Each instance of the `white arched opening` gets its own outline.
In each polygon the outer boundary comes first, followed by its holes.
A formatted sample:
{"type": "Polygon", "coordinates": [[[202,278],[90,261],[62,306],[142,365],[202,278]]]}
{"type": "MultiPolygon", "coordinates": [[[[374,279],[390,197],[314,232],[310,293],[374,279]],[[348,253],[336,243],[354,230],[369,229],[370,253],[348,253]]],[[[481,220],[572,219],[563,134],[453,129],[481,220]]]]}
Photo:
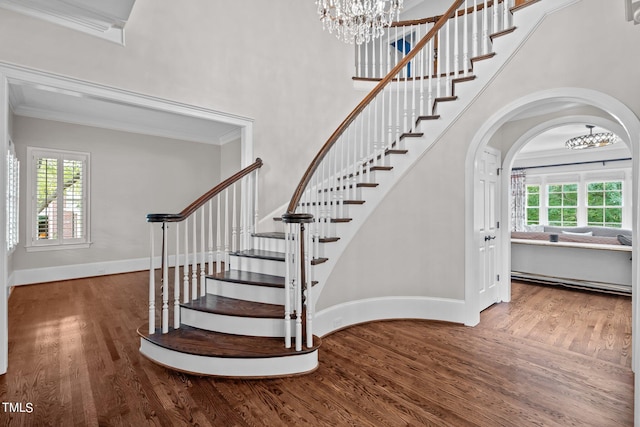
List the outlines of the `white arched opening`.
{"type": "MultiPolygon", "coordinates": [[[[466,175],[465,182],[465,289],[466,325],[474,325],[480,322],[480,313],[478,299],[478,256],[475,250],[477,234],[474,229],[474,217],[476,210],[474,203],[474,187],[476,180],[476,163],[479,156],[492,138],[505,123],[527,112],[552,104],[566,103],[597,108],[608,115],[611,119],[589,117],[589,121],[607,128],[614,132],[629,146],[632,156],[632,220],[633,238],[637,243],[640,224],[638,212],[638,204],[640,193],[639,176],[640,120],[627,106],[611,96],[594,90],[581,88],[559,88],[531,94],[516,100],[495,113],[475,134],[468,149],[465,164],[466,171],[475,171],[466,175]]],[[[506,224],[510,214],[508,193],[509,189],[509,174],[515,155],[532,137],[548,129],[573,120],[583,119],[585,117],[565,117],[561,119],[547,121],[538,125],[519,137],[506,152],[502,165],[504,171],[502,175],[501,206],[502,219],[506,224]]],[[[637,371],[640,347],[638,336],[638,268],[640,262],[638,245],[634,245],[632,251],[632,351],[633,355],[632,368],[637,371]]],[[[506,277],[510,277],[510,248],[509,227],[501,227],[501,248],[500,272],[506,277]]],[[[510,301],[510,280],[506,280],[501,283],[500,296],[503,301],[510,301]]],[[[640,396],[636,392],[635,403],[636,422],[640,417],[640,396]]],[[[636,376],[636,390],[640,389],[640,376],[636,376]]]]}

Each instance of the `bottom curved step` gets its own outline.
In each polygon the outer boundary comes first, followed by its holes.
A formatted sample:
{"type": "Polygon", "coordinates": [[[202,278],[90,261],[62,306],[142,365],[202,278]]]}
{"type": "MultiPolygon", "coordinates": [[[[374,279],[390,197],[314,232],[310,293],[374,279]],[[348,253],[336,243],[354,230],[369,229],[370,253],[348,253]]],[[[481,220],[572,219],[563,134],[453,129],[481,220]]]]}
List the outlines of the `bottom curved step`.
{"type": "Polygon", "coordinates": [[[148,326],[142,326],[137,330],[141,338],[140,353],[149,359],[168,368],[191,374],[239,378],[261,378],[294,376],[313,372],[318,366],[318,350],[322,340],[318,337],[314,337],[314,346],[310,348],[303,347],[302,351],[295,351],[295,348],[285,349],[283,338],[242,336],[213,332],[182,325],[179,329],[172,329],[166,334],[162,334],[158,328],[155,334],[147,334],[148,326]]]}

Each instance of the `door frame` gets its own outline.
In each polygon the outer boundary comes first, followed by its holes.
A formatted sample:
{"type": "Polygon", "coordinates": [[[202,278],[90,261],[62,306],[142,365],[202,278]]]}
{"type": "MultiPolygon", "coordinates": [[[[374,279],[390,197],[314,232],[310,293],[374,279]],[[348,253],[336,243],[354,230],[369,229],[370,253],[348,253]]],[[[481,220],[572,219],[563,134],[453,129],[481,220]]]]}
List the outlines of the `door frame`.
{"type": "MultiPolygon", "coordinates": [[[[1,157],[5,163],[8,146],[10,105],[9,100],[10,84],[42,85],[55,90],[65,91],[83,96],[104,99],[125,105],[133,105],[175,114],[236,125],[240,128],[241,152],[241,167],[245,167],[254,162],[253,145],[253,120],[248,118],[142,94],[37,70],[0,61],[0,147],[3,151],[1,157]]],[[[8,291],[13,282],[9,270],[9,254],[6,248],[6,227],[0,227],[0,375],[6,373],[8,368],[8,291]]],[[[5,167],[0,167],[0,191],[2,195],[0,205],[0,223],[6,223],[6,180],[5,167]]]]}

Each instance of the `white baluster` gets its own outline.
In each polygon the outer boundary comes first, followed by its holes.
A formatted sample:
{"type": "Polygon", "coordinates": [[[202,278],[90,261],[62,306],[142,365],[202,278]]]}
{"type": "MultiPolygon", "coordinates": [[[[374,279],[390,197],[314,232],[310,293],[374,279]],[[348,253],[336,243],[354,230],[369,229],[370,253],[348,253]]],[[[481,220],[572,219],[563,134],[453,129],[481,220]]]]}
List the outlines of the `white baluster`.
{"type": "Polygon", "coordinates": [[[214,271],[214,264],[213,241],[213,199],[210,199],[207,204],[208,206],[208,222],[207,245],[208,271],[208,275],[213,275],[214,271]]]}
{"type": "Polygon", "coordinates": [[[192,249],[193,251],[191,263],[191,278],[192,292],[191,296],[192,300],[198,300],[198,285],[197,262],[197,212],[194,212],[192,218],[192,249]]]}
{"type": "Polygon", "coordinates": [[[428,99],[427,97],[428,114],[431,115],[433,114],[433,78],[435,66],[435,51],[434,47],[436,42],[432,39],[428,43],[427,58],[428,64],[428,99]]]}
{"type": "Polygon", "coordinates": [[[492,5],[493,11],[493,33],[497,33],[499,30],[499,13],[498,0],[494,0],[492,5]]]}
{"type": "Polygon", "coordinates": [[[169,329],[169,291],[168,268],[168,228],[166,223],[163,223],[163,244],[162,257],[163,261],[162,276],[162,333],[168,333],[169,329]]]}
{"type": "Polygon", "coordinates": [[[362,46],[364,46],[364,52],[365,60],[364,65],[365,73],[365,77],[369,77],[369,53],[368,55],[369,47],[369,43],[363,43],[362,46]]]}
{"type": "Polygon", "coordinates": [[[484,6],[482,16],[482,53],[487,55],[488,51],[488,24],[489,26],[488,19],[488,0],[484,0],[484,6]]]}
{"type": "Polygon", "coordinates": [[[201,248],[200,261],[200,296],[203,297],[206,295],[206,267],[205,256],[206,252],[205,247],[206,242],[205,237],[205,211],[204,206],[199,210],[201,219],[200,226],[201,230],[200,231],[201,248]]]}
{"type": "Polygon", "coordinates": [[[235,182],[232,187],[233,188],[232,199],[232,231],[231,248],[232,252],[237,252],[237,241],[238,237],[237,222],[237,192],[236,187],[237,189],[235,182]]]}
{"type": "Polygon", "coordinates": [[[155,333],[155,275],[154,260],[155,256],[154,229],[154,225],[152,222],[150,225],[150,251],[149,284],[149,327],[148,331],[150,335],[155,333]]]}
{"type": "Polygon", "coordinates": [[[179,223],[175,223],[176,233],[175,231],[176,239],[175,255],[174,268],[174,328],[177,329],[180,327],[180,285],[181,287],[180,278],[180,272],[179,253],[180,249],[179,242],[179,223]]]}
{"type": "Polygon", "coordinates": [[[291,348],[291,285],[292,279],[291,274],[292,262],[291,258],[293,251],[291,245],[291,238],[292,240],[291,232],[292,224],[288,223],[285,226],[285,302],[284,306],[285,348],[291,348]]]}
{"type": "Polygon", "coordinates": [[[468,14],[469,16],[468,9],[468,0],[464,0],[464,11],[463,34],[463,65],[464,75],[467,76],[469,72],[469,29],[468,14]]]}
{"type": "Polygon", "coordinates": [[[441,76],[443,53],[441,48],[442,44],[442,37],[443,33],[441,28],[437,33],[438,35],[436,41],[435,51],[436,53],[436,61],[434,65],[434,68],[436,80],[436,93],[435,95],[438,99],[441,95],[441,76]]]}
{"type": "Polygon", "coordinates": [[[459,42],[459,23],[460,19],[458,16],[457,10],[453,16],[454,22],[454,43],[453,64],[454,78],[458,77],[458,72],[462,70],[462,68],[460,65],[460,58],[459,49],[460,51],[459,42]]]}
{"type": "Polygon", "coordinates": [[[479,39],[478,22],[478,15],[477,0],[473,0],[472,25],[472,35],[473,41],[472,45],[473,49],[472,56],[474,58],[478,56],[479,39]]]}
{"type": "Polygon", "coordinates": [[[229,192],[228,188],[224,190],[225,199],[224,216],[224,255],[225,269],[228,269],[228,265],[230,257],[230,250],[229,241],[230,237],[229,216],[229,192]]]}
{"type": "Polygon", "coordinates": [[[444,96],[449,96],[452,90],[451,77],[451,33],[451,28],[450,30],[452,20],[450,19],[445,23],[446,35],[445,45],[446,49],[445,58],[446,63],[445,68],[446,75],[445,84],[445,91],[444,96]]]}
{"type": "Polygon", "coordinates": [[[502,29],[505,30],[509,28],[510,26],[510,17],[509,4],[512,2],[509,0],[504,0],[502,4],[503,4],[503,14],[502,29]]]}
{"type": "Polygon", "coordinates": [[[223,268],[222,262],[221,243],[221,198],[219,194],[217,197],[217,213],[216,236],[216,247],[217,251],[216,258],[216,273],[225,271],[227,268],[226,264],[223,268]]]}
{"type": "Polygon", "coordinates": [[[189,303],[189,253],[188,230],[188,219],[184,219],[184,252],[183,275],[183,303],[189,303]]]}
{"type": "Polygon", "coordinates": [[[257,232],[258,228],[259,212],[259,168],[254,173],[254,195],[253,208],[254,212],[253,221],[253,227],[252,231],[253,233],[257,232]]]}
{"type": "MultiPolygon", "coordinates": [[[[302,351],[302,286],[300,272],[303,265],[303,259],[304,255],[301,253],[300,248],[299,241],[296,241],[296,246],[294,251],[295,255],[295,282],[295,291],[294,289],[295,297],[296,324],[295,331],[296,335],[295,346],[296,351],[302,351]]],[[[297,224],[297,230],[296,235],[300,238],[304,224],[297,224]]]]}
{"type": "Polygon", "coordinates": [[[359,77],[363,77],[362,62],[362,53],[363,45],[356,45],[356,76],[359,77]]]}
{"type": "MultiPolygon", "coordinates": [[[[308,273],[305,275],[306,289],[306,299],[305,297],[306,305],[306,346],[309,348],[313,347],[313,330],[312,325],[313,311],[312,288],[312,281],[309,275],[311,271],[311,263],[312,255],[309,249],[306,250],[304,255],[305,265],[305,271],[308,273]]],[[[310,233],[307,232],[305,248],[311,248],[310,243],[310,233]]]]}

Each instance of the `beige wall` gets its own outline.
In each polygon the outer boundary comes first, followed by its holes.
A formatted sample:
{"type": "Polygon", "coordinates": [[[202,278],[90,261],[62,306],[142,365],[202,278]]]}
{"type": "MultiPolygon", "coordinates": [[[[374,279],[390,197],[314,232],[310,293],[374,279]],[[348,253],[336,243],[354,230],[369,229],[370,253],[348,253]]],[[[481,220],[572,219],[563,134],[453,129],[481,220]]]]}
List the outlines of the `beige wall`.
{"type": "Polygon", "coordinates": [[[202,194],[220,181],[220,146],[188,142],[31,118],[15,116],[13,134],[17,155],[21,162],[20,215],[20,243],[13,255],[12,265],[15,270],[34,269],[47,267],[145,258],[149,256],[149,232],[145,218],[148,213],[177,213],[202,194]],[[91,246],[87,249],[75,249],[29,252],[24,249],[29,234],[26,229],[27,171],[26,150],[28,146],[86,152],[90,153],[90,172],[91,246]]]}
{"type": "Polygon", "coordinates": [[[269,0],[238,0],[223,2],[200,0],[181,2],[170,0],[137,0],[126,28],[126,48],[76,31],[0,9],[0,40],[12,42],[0,43],[0,60],[77,78],[254,119],[255,157],[261,157],[265,163],[261,175],[262,187],[270,190],[261,192],[261,212],[269,212],[288,201],[298,180],[317,151],[364,94],[354,92],[351,79],[354,69],[353,48],[321,29],[314,1],[269,0]]]}

